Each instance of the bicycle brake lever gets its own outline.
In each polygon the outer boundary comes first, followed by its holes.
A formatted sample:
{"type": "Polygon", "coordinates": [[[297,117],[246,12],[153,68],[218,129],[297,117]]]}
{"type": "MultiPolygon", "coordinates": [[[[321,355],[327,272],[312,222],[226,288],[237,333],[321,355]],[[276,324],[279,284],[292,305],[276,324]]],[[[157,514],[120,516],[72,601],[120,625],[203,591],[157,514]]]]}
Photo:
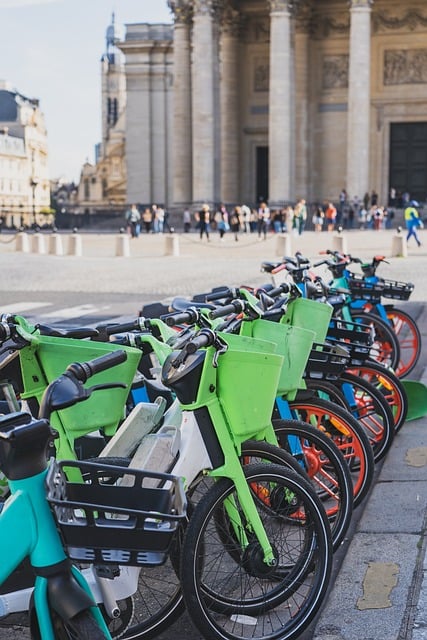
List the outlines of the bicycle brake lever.
{"type": "Polygon", "coordinates": [[[221,354],[225,353],[228,349],[228,344],[222,339],[218,336],[217,335],[214,343],[215,351],[213,356],[212,365],[215,368],[219,367],[218,366],[218,359],[221,354]]]}

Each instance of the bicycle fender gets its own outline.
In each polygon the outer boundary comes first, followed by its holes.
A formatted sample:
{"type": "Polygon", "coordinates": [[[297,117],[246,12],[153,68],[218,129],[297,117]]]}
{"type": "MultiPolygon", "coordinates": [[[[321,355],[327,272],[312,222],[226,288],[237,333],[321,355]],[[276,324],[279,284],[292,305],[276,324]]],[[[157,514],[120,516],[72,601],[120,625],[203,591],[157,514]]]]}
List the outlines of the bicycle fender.
{"type": "Polygon", "coordinates": [[[79,613],[91,607],[96,606],[94,601],[84,589],[79,585],[71,574],[66,573],[49,577],[47,587],[48,597],[50,605],[59,615],[63,620],[69,620],[79,613]]]}

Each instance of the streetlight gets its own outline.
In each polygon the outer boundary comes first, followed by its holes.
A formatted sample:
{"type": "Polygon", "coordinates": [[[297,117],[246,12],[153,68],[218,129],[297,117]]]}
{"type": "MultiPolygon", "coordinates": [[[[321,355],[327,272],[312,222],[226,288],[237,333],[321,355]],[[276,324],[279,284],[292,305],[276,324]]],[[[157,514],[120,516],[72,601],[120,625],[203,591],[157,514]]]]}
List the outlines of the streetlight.
{"type": "Polygon", "coordinates": [[[35,228],[36,222],[36,217],[35,196],[35,191],[37,186],[39,182],[39,180],[33,177],[30,181],[30,185],[32,189],[32,206],[33,224],[35,228]]]}

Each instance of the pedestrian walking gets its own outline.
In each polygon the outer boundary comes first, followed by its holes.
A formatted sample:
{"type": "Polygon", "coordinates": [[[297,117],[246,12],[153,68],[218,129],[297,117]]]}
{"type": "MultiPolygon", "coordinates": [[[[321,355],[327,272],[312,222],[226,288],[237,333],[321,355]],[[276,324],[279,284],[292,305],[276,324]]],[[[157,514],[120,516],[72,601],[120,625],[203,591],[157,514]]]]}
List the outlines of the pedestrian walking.
{"type": "Polygon", "coordinates": [[[188,207],[184,209],[183,216],[183,221],[184,233],[189,233],[191,228],[191,214],[189,209],[188,207]]]}
{"type": "Polygon", "coordinates": [[[141,216],[136,204],[132,204],[130,208],[126,212],[125,216],[127,224],[128,231],[132,238],[138,237],[140,233],[140,226],[141,216]]]}
{"type": "Polygon", "coordinates": [[[263,235],[265,241],[266,240],[268,227],[270,222],[270,210],[266,203],[262,202],[258,208],[257,219],[257,223],[258,239],[261,240],[263,235]]]}
{"type": "Polygon", "coordinates": [[[210,208],[208,204],[203,204],[201,211],[197,215],[199,227],[200,237],[201,241],[205,234],[208,242],[210,241],[209,235],[210,231],[210,208]]]}
{"type": "Polygon", "coordinates": [[[330,232],[334,230],[336,221],[337,213],[337,211],[333,203],[329,201],[325,212],[325,218],[327,225],[327,231],[329,231],[330,232]]]}
{"type": "Polygon", "coordinates": [[[420,204],[416,201],[413,200],[409,202],[409,205],[405,209],[404,214],[406,227],[408,232],[406,238],[406,242],[413,236],[419,248],[422,244],[417,234],[417,230],[423,227],[423,224],[420,218],[417,208],[420,204]]]}

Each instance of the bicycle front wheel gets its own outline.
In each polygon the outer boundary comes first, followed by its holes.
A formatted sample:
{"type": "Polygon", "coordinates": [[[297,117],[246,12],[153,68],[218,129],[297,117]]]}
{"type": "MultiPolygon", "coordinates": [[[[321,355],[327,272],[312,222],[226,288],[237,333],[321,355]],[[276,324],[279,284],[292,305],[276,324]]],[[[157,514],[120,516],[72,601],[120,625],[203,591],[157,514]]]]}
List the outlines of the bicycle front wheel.
{"type": "Polygon", "coordinates": [[[213,484],[197,505],[186,530],[182,552],[181,574],[183,593],[189,615],[204,637],[225,640],[236,640],[250,638],[254,640],[289,640],[300,635],[316,614],[326,594],[332,566],[332,549],[330,528],[324,509],[309,483],[294,472],[274,464],[246,465],[244,471],[252,496],[275,556],[274,567],[264,563],[262,550],[252,531],[251,523],[246,522],[242,506],[233,481],[224,478],[213,484]],[[247,545],[240,542],[236,534],[239,530],[244,532],[247,545]]]}
{"type": "MultiPolygon", "coordinates": [[[[155,567],[147,566],[140,567],[136,592],[130,596],[117,602],[120,612],[120,616],[112,619],[106,614],[102,602],[100,608],[113,639],[118,638],[129,640],[146,640],[157,636],[175,622],[181,615],[185,609],[179,578],[179,561],[182,532],[178,531],[172,545],[167,559],[164,564],[155,567]]],[[[113,467],[111,474],[106,473],[103,481],[113,483],[117,480],[114,471],[114,466],[129,467],[130,458],[114,457],[93,458],[92,461],[113,467]]],[[[119,575],[116,579],[121,580],[119,575]]]]}

